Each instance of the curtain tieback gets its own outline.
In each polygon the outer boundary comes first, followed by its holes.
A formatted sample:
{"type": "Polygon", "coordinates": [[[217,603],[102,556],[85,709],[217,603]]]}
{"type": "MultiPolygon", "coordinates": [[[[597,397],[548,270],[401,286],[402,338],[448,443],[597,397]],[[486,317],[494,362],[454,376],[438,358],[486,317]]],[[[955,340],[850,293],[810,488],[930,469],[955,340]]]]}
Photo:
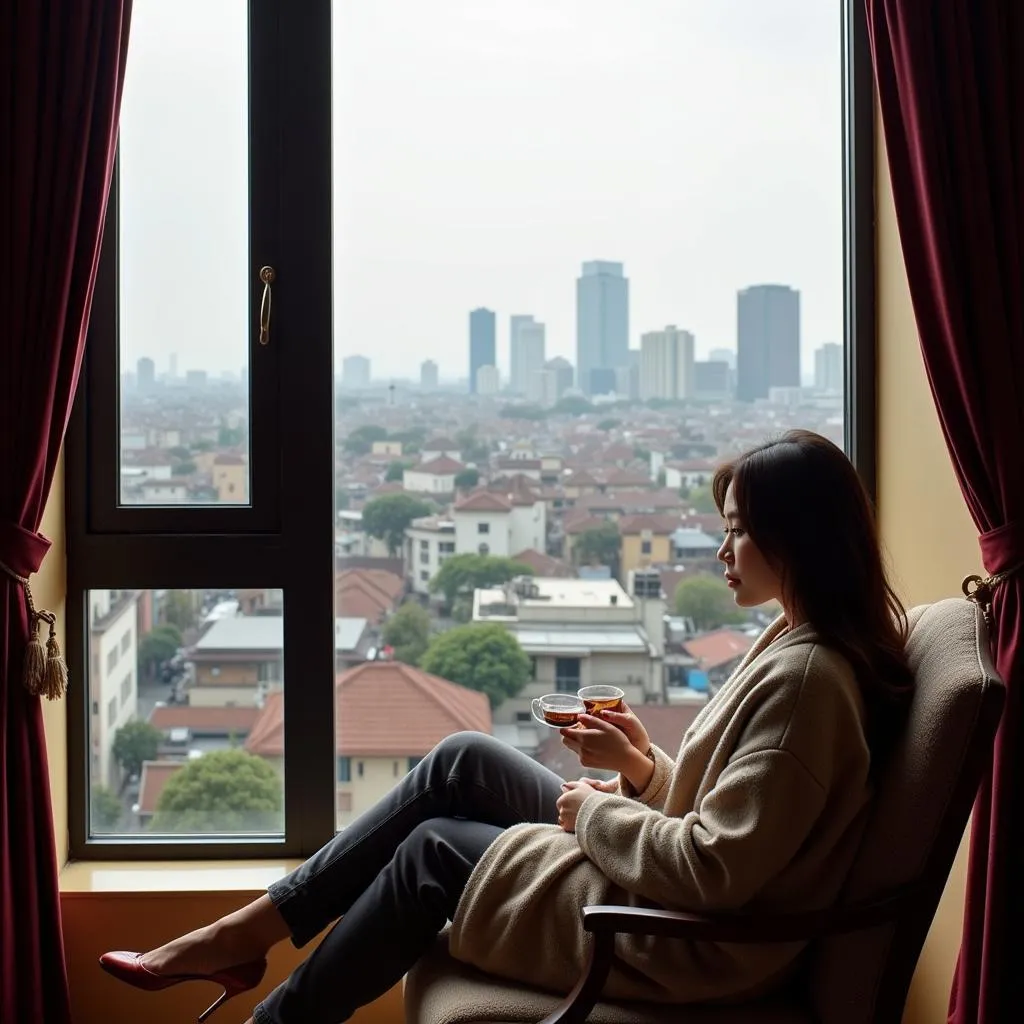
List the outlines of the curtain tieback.
{"type": "Polygon", "coordinates": [[[991,625],[991,604],[996,587],[1024,568],[1024,521],[1013,520],[1000,527],[981,534],[979,538],[983,564],[988,573],[986,577],[971,574],[963,580],[962,589],[966,598],[976,604],[981,609],[987,625],[991,625]]]}
{"type": "Polygon", "coordinates": [[[0,572],[21,586],[24,592],[29,620],[29,639],[24,656],[23,683],[31,694],[53,700],[61,698],[67,690],[68,670],[57,639],[55,627],[56,617],[51,611],[36,608],[29,581],[30,573],[37,571],[50,542],[40,535],[11,524],[0,524],[0,540],[3,550],[0,559],[0,572]],[[45,649],[40,637],[41,625],[44,621],[49,628],[45,649]]]}

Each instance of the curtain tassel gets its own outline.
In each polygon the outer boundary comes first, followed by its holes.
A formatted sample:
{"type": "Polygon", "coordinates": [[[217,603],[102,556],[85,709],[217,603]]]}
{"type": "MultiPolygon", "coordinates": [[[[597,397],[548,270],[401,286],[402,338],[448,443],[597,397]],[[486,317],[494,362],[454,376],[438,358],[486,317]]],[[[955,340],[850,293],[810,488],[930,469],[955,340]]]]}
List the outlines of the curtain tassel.
{"type": "Polygon", "coordinates": [[[1009,569],[988,576],[984,578],[978,575],[969,575],[962,581],[962,591],[967,600],[977,605],[983,614],[986,626],[991,627],[991,607],[993,594],[996,587],[1023,567],[1015,566],[1009,569]]]}
{"type": "Polygon", "coordinates": [[[56,618],[53,613],[35,607],[28,578],[16,573],[0,561],[0,570],[21,585],[24,591],[29,620],[30,633],[24,656],[23,669],[23,682],[27,690],[34,696],[43,696],[50,700],[60,699],[66,692],[68,684],[68,670],[57,639],[55,627],[56,618]],[[48,625],[48,637],[44,648],[40,634],[42,621],[48,625]]]}

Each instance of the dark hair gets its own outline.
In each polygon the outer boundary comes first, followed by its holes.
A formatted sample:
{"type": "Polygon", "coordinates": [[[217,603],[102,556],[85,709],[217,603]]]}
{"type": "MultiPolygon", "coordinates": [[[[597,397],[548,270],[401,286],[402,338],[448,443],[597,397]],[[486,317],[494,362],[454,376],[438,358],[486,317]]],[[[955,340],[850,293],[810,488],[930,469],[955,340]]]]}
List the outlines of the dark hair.
{"type": "Polygon", "coordinates": [[[856,471],[841,449],[825,438],[807,430],[790,430],[777,440],[753,448],[716,470],[711,490],[721,513],[730,483],[743,527],[781,579],[785,601],[812,625],[822,642],[841,653],[852,665],[867,711],[866,733],[874,770],[878,769],[903,726],[913,690],[913,679],[905,657],[907,614],[886,577],[871,504],[856,471]]]}

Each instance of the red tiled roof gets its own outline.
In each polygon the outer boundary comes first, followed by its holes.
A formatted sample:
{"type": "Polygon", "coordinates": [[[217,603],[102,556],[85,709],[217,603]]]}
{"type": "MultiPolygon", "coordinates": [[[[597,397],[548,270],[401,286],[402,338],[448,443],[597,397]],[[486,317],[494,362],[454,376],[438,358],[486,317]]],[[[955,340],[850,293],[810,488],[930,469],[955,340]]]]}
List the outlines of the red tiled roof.
{"type": "Polygon", "coordinates": [[[619,509],[625,511],[631,508],[638,509],[685,509],[689,504],[674,491],[661,489],[662,490],[638,490],[588,495],[579,499],[578,504],[582,507],[590,509],[614,510],[619,509]]]}
{"type": "Polygon", "coordinates": [[[233,465],[238,466],[245,465],[245,459],[238,455],[226,454],[218,454],[213,461],[213,465],[233,465]]]}
{"type": "Polygon", "coordinates": [[[445,452],[448,451],[459,451],[459,446],[452,440],[443,436],[439,436],[430,439],[422,445],[422,450],[426,452],[437,451],[445,452]]]}
{"type": "Polygon", "coordinates": [[[615,467],[607,471],[605,478],[607,484],[620,487],[653,487],[654,483],[647,472],[637,469],[615,467]]]}
{"type": "Polygon", "coordinates": [[[419,464],[410,468],[414,472],[427,473],[435,475],[452,475],[460,472],[465,468],[463,464],[445,455],[441,455],[427,462],[419,464]]]}
{"type": "Polygon", "coordinates": [[[589,472],[583,469],[574,472],[563,481],[563,485],[569,487],[574,487],[589,486],[594,487],[598,486],[599,481],[589,472]]]}
{"type": "Polygon", "coordinates": [[[574,578],[577,574],[573,567],[563,561],[531,548],[518,553],[512,556],[513,560],[529,565],[538,577],[559,578],[574,578]]]}
{"type": "Polygon", "coordinates": [[[362,568],[341,570],[335,577],[335,605],[337,613],[344,617],[367,619],[371,624],[376,625],[395,608],[405,590],[405,584],[401,577],[385,570],[362,568]]]}
{"type": "Polygon", "coordinates": [[[138,801],[140,814],[154,814],[160,796],[169,779],[178,771],[185,767],[185,762],[179,761],[143,761],[138,801]]]}
{"type": "Polygon", "coordinates": [[[455,504],[455,511],[496,512],[507,512],[511,510],[511,503],[504,497],[486,490],[479,490],[455,504]]]}
{"type": "Polygon", "coordinates": [[[162,731],[168,731],[173,728],[187,728],[196,733],[211,733],[227,735],[234,733],[249,733],[259,715],[259,709],[255,707],[228,707],[179,705],[175,704],[154,708],[149,717],[149,723],[162,731]]]}
{"type": "Polygon", "coordinates": [[[600,527],[611,521],[599,516],[583,516],[565,524],[564,529],[565,533],[571,535],[576,535],[581,534],[591,529],[600,527]]]}
{"type": "MultiPolygon", "coordinates": [[[[363,663],[340,674],[337,679],[335,718],[336,744],[339,755],[368,756],[422,756],[447,735],[464,729],[491,733],[492,723],[490,707],[486,696],[399,662],[376,661],[363,663]]],[[[284,705],[282,692],[274,691],[268,696],[261,715],[245,744],[245,750],[261,756],[280,756],[283,752],[284,705]]]]}
{"type": "Polygon", "coordinates": [[[634,515],[624,515],[618,520],[619,532],[623,535],[635,535],[648,530],[655,535],[668,535],[681,526],[682,522],[680,517],[666,514],[638,514],[634,515]]]}
{"type": "Polygon", "coordinates": [[[740,658],[753,646],[755,639],[735,630],[724,628],[697,636],[686,641],[682,646],[697,662],[702,669],[713,669],[740,658]]]}

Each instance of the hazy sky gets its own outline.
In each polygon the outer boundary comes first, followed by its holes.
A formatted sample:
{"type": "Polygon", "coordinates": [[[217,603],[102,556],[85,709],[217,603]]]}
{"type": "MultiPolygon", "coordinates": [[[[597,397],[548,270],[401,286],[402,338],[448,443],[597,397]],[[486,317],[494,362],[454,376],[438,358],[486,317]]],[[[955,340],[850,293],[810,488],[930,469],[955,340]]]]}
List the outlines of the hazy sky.
{"type": "MultiPolygon", "coordinates": [[[[575,280],[584,259],[622,260],[630,281],[630,340],[671,323],[695,332],[698,359],[717,346],[735,347],[737,288],[763,282],[787,283],[801,290],[803,364],[806,372],[818,344],[842,340],[842,297],[840,0],[353,0],[334,2],[335,335],[337,359],[356,352],[372,357],[374,377],[416,376],[422,359],[435,358],[445,378],[467,374],[469,309],[483,305],[498,311],[499,364],[507,370],[509,314],[531,314],[547,324],[548,354],[575,358],[575,280]]],[[[246,4],[241,0],[135,0],[122,118],[122,351],[129,370],[140,355],[153,356],[161,373],[175,352],[179,369],[239,370],[247,359],[246,4]]]]}

